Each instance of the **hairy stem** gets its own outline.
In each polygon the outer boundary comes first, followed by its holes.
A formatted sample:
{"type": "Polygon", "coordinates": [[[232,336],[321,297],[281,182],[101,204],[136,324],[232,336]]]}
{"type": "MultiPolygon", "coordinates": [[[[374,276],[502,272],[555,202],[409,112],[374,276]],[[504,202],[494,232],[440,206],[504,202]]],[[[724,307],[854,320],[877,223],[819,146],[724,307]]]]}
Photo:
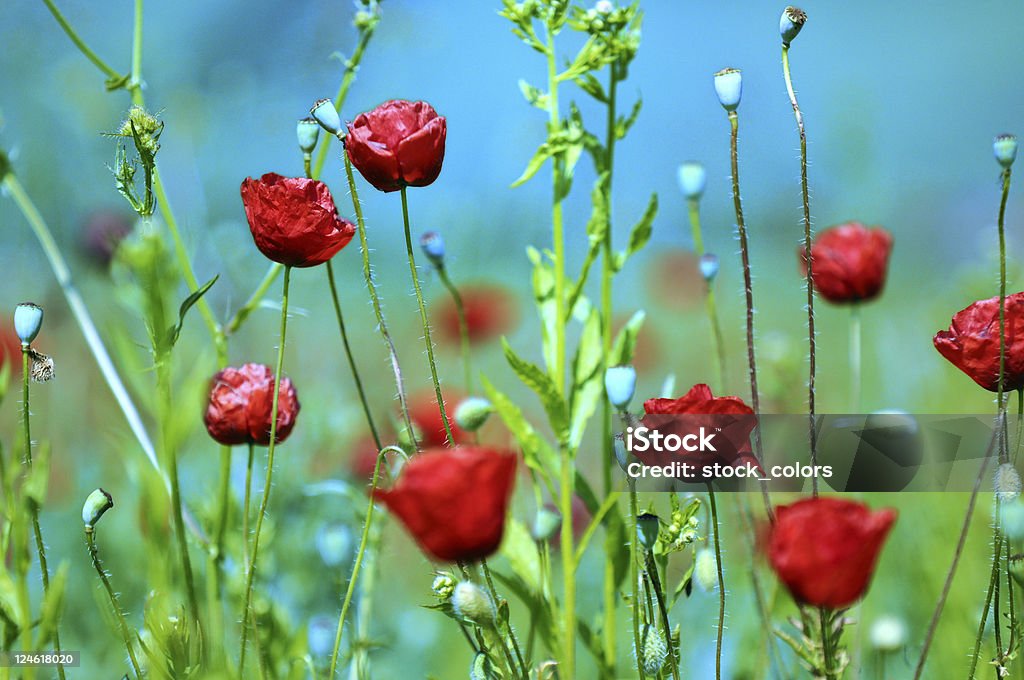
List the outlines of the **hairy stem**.
{"type": "Polygon", "coordinates": [[[717,507],[713,485],[709,481],[707,485],[714,536],[714,543],[719,589],[719,606],[716,642],[716,655],[715,660],[716,680],[721,680],[722,650],[726,605],[726,596],[722,555],[720,540],[720,527],[717,507]]]}
{"type": "Polygon", "coordinates": [[[93,565],[100,578],[117,620],[119,630],[126,648],[135,676],[138,680],[142,680],[143,676],[136,655],[131,633],[116,593],[112,587],[107,574],[102,565],[95,540],[94,529],[86,526],[85,533],[86,541],[93,565]]]}

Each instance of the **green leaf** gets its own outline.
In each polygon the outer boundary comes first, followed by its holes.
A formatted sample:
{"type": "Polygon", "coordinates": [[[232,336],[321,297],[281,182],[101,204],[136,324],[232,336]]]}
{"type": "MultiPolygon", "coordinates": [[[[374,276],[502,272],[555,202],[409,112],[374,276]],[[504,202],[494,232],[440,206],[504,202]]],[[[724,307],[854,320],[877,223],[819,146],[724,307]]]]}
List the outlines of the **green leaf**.
{"type": "Polygon", "coordinates": [[[642,107],[642,99],[638,98],[634,104],[628,117],[619,116],[616,121],[615,128],[615,134],[617,139],[623,139],[636,121],[642,107]]]}
{"type": "Polygon", "coordinates": [[[42,602],[40,618],[35,643],[35,649],[45,649],[51,645],[55,633],[62,613],[66,581],[67,581],[68,566],[67,562],[62,562],[60,566],[50,580],[50,586],[42,602]]]}
{"type": "Polygon", "coordinates": [[[548,367],[556,364],[556,350],[555,341],[557,329],[556,325],[559,321],[557,317],[557,306],[555,298],[555,275],[550,265],[538,250],[532,247],[528,247],[527,252],[528,257],[533,264],[532,281],[535,302],[541,322],[541,334],[542,346],[545,363],[548,367]]]}
{"type": "Polygon", "coordinates": [[[186,314],[202,297],[215,283],[219,279],[219,274],[208,281],[195,291],[185,298],[179,307],[178,320],[177,324],[168,329],[167,334],[168,349],[174,346],[178,339],[183,326],[186,314]]]}
{"type": "Polygon", "coordinates": [[[587,425],[601,399],[603,382],[604,353],[602,343],[601,319],[597,309],[593,308],[587,318],[572,365],[573,387],[571,398],[571,420],[569,438],[569,448],[575,450],[580,445],[587,425]]]}
{"type": "Polygon", "coordinates": [[[623,365],[631,363],[633,359],[638,335],[647,314],[642,310],[637,310],[623,328],[618,333],[613,343],[608,365],[613,366],[623,365]]]}
{"type": "Polygon", "coordinates": [[[555,453],[525,418],[520,408],[513,403],[508,397],[496,389],[485,376],[481,376],[481,380],[486,396],[490,400],[499,416],[515,438],[523,453],[524,461],[529,468],[540,474],[552,495],[554,490],[547,473],[547,469],[553,469],[556,463],[555,453]]]}
{"type": "Polygon", "coordinates": [[[603,103],[607,103],[607,96],[601,83],[592,73],[585,73],[578,77],[575,81],[578,86],[593,98],[599,102],[603,103]]]}
{"type": "Polygon", "coordinates": [[[533,177],[541,168],[547,160],[564,149],[563,144],[553,144],[549,141],[545,141],[537,150],[520,176],[510,185],[512,189],[523,184],[533,177]]]}
{"type": "Polygon", "coordinates": [[[528,103],[540,109],[544,110],[548,109],[550,99],[548,94],[542,90],[531,85],[522,78],[518,82],[520,90],[528,103]]]}
{"type": "Polygon", "coordinates": [[[540,592],[541,586],[541,570],[537,548],[528,528],[520,521],[510,517],[506,523],[505,534],[500,550],[501,554],[507,558],[514,573],[534,592],[540,592]]]}
{"type": "Polygon", "coordinates": [[[523,383],[533,391],[539,398],[548,416],[551,427],[559,441],[566,441],[569,431],[567,408],[565,402],[551,377],[536,365],[518,356],[508,343],[506,339],[502,338],[503,349],[507,362],[523,383]]]}
{"type": "Polygon", "coordinates": [[[682,577],[674,590],[670,603],[674,604],[684,592],[688,598],[692,591],[692,578],[695,567],[695,560],[691,560],[690,565],[682,577]]]}
{"type": "Polygon", "coordinates": [[[649,240],[651,235],[653,222],[658,208],[657,194],[652,194],[647,207],[641,218],[634,226],[631,232],[629,242],[626,250],[617,254],[615,265],[616,272],[620,270],[628,258],[644,247],[649,240]]]}

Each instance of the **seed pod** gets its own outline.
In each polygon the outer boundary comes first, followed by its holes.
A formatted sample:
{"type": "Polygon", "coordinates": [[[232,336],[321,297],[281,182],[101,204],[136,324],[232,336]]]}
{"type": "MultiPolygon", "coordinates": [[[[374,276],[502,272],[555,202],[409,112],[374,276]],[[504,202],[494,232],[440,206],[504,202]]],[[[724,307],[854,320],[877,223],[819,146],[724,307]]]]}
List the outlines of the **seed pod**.
{"type": "Polygon", "coordinates": [[[14,314],[14,324],[16,333],[23,345],[28,345],[35,339],[40,330],[44,315],[42,307],[30,302],[24,302],[17,305],[14,314]]]}
{"type": "Polygon", "coordinates": [[[319,99],[313,106],[310,111],[311,116],[322,127],[328,132],[334,135],[338,135],[343,129],[342,123],[339,115],[332,100],[328,99],[319,99]]]}
{"type": "Polygon", "coordinates": [[[707,174],[705,167],[700,162],[694,161],[687,161],[680,165],[677,173],[679,186],[685,198],[689,200],[699,200],[705,191],[707,174]]]}
{"type": "Polygon", "coordinates": [[[798,35],[807,19],[807,13],[800,9],[792,6],[787,6],[782,13],[780,20],[780,34],[784,45],[788,47],[793,39],[798,35]]]}
{"type": "Polygon", "coordinates": [[[714,86],[720,102],[724,109],[730,113],[735,112],[739,105],[741,100],[742,90],[742,81],[741,70],[734,68],[726,68],[714,74],[714,86]]]}
{"type": "Polygon", "coordinates": [[[316,119],[308,117],[298,121],[296,127],[296,132],[297,140],[300,150],[307,154],[311,153],[317,144],[320,127],[316,119]]]}

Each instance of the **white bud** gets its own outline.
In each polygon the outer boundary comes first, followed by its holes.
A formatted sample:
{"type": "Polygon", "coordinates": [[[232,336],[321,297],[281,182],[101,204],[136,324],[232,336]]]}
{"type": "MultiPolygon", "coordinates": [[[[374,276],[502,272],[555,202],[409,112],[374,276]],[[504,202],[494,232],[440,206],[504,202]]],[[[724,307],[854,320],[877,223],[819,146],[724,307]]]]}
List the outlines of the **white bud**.
{"type": "Polygon", "coordinates": [[[717,95],[721,104],[726,111],[730,113],[736,111],[740,103],[742,92],[742,81],[741,70],[734,68],[726,68],[714,74],[714,84],[717,95]]]}
{"type": "Polygon", "coordinates": [[[1020,476],[1012,463],[1003,463],[996,470],[994,478],[994,489],[1001,501],[1006,502],[1014,500],[1020,496],[1022,485],[1020,476]]]}
{"type": "Polygon", "coordinates": [[[496,615],[494,605],[490,597],[483,589],[469,581],[462,581],[455,586],[451,599],[452,605],[456,613],[462,618],[483,628],[490,628],[494,626],[496,615]]]}
{"type": "Polygon", "coordinates": [[[644,628],[642,635],[642,641],[641,660],[643,668],[645,674],[652,677],[658,677],[668,656],[668,649],[664,634],[652,625],[648,624],[644,628]]]}
{"type": "Polygon", "coordinates": [[[869,633],[872,646],[879,651],[887,652],[898,651],[906,644],[907,636],[907,628],[905,623],[899,618],[889,615],[878,617],[872,625],[869,633]]]}
{"type": "Polygon", "coordinates": [[[43,309],[39,306],[31,302],[24,302],[16,306],[14,317],[14,324],[16,333],[23,345],[28,345],[35,339],[40,330],[43,319],[43,309]]]}
{"type": "Polygon", "coordinates": [[[720,266],[720,261],[717,255],[710,253],[704,253],[699,259],[699,268],[703,277],[707,283],[711,283],[718,274],[720,266]]]}
{"type": "Polygon", "coordinates": [[[696,161],[687,161],[679,166],[677,174],[679,186],[685,198],[692,200],[699,200],[705,191],[707,175],[705,167],[700,163],[696,161]]]}
{"type": "Polygon", "coordinates": [[[606,370],[604,378],[606,393],[611,404],[620,411],[626,408],[635,394],[637,374],[635,368],[630,365],[608,367],[606,370]]]}
{"type": "Polygon", "coordinates": [[[693,577],[699,587],[706,592],[710,592],[715,589],[718,584],[717,563],[716,557],[713,551],[707,548],[698,551],[695,557],[695,563],[693,577]]]}
{"type": "Polygon", "coordinates": [[[111,495],[101,488],[98,488],[89,495],[83,506],[82,513],[83,522],[87,529],[91,529],[107,510],[113,507],[114,504],[111,495]]]}

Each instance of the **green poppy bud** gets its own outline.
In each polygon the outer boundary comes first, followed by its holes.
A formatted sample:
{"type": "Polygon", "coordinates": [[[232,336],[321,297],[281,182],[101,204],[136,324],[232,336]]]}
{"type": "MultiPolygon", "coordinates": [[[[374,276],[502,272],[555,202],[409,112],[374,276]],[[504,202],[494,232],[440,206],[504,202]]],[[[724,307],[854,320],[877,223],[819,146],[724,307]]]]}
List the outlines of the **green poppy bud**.
{"type": "Polygon", "coordinates": [[[559,513],[547,507],[542,507],[537,512],[534,519],[532,534],[533,538],[538,541],[544,541],[549,539],[554,536],[561,526],[562,517],[559,513]]]}
{"type": "Polygon", "coordinates": [[[694,161],[687,161],[679,166],[677,178],[679,186],[685,198],[689,200],[699,200],[702,196],[706,187],[707,172],[704,166],[700,162],[694,161]]]}
{"type": "Polygon", "coordinates": [[[483,628],[492,628],[495,624],[496,614],[494,605],[490,597],[483,589],[469,581],[462,581],[456,585],[451,597],[451,603],[456,613],[462,618],[483,628]]]}
{"type": "Polygon", "coordinates": [[[653,625],[648,624],[644,628],[642,635],[641,661],[645,675],[658,678],[668,656],[668,649],[664,634],[653,625]]]}
{"type": "Polygon", "coordinates": [[[489,400],[479,397],[470,397],[461,401],[457,407],[454,415],[457,425],[462,429],[469,432],[474,432],[484,425],[490,415],[494,412],[494,408],[489,400]]]}
{"type": "Polygon", "coordinates": [[[298,121],[296,127],[296,134],[299,147],[302,152],[308,154],[313,151],[318,141],[320,126],[316,119],[308,117],[298,121]]]}
{"type": "Polygon", "coordinates": [[[642,513],[636,519],[636,526],[637,536],[642,546],[648,550],[653,550],[658,538],[660,529],[660,520],[657,515],[649,513],[642,513]]]}
{"type": "Polygon", "coordinates": [[[91,530],[106,511],[113,507],[114,503],[111,495],[101,488],[96,488],[87,498],[82,510],[82,518],[87,530],[91,530]]]}

